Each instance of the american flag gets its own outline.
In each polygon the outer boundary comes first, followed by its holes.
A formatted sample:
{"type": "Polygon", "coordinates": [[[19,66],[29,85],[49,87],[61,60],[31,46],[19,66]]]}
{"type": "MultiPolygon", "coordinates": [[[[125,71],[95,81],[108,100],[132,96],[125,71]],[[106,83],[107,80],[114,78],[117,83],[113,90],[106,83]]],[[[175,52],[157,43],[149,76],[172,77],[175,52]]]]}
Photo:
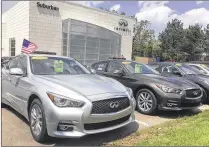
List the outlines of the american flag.
{"type": "Polygon", "coordinates": [[[21,52],[28,54],[32,53],[33,52],[38,48],[37,45],[25,39],[23,41],[21,52]]]}

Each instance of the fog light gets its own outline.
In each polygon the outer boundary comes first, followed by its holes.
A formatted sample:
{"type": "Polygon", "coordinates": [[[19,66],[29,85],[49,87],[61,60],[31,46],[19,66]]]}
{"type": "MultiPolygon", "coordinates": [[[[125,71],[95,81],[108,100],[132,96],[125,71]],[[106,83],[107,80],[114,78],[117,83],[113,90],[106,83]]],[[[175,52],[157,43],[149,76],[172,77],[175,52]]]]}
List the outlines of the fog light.
{"type": "Polygon", "coordinates": [[[58,125],[57,130],[60,131],[73,131],[75,125],[70,122],[72,121],[61,121],[58,125]]]}
{"type": "Polygon", "coordinates": [[[60,130],[63,131],[67,130],[70,126],[66,125],[59,125],[60,130]]]}
{"type": "Polygon", "coordinates": [[[176,106],[178,104],[172,103],[167,103],[167,106],[172,107],[172,106],[176,106]]]}

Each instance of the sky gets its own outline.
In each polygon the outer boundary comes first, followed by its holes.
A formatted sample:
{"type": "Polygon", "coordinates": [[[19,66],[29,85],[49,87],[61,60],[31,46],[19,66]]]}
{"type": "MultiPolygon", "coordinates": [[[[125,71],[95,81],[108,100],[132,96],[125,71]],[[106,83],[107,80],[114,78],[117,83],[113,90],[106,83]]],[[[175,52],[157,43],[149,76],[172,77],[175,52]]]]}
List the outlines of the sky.
{"type": "MultiPolygon", "coordinates": [[[[128,15],[131,16],[135,15],[138,21],[143,20],[147,20],[151,22],[150,28],[155,30],[157,36],[166,26],[167,22],[172,20],[176,18],[181,20],[184,24],[185,29],[186,28],[190,25],[195,25],[193,24],[198,23],[201,25],[205,27],[209,22],[209,1],[72,1],[70,2],[78,3],[82,5],[89,6],[87,7],[99,8],[101,7],[105,9],[115,10],[119,12],[125,12],[127,16],[128,15]]],[[[2,12],[4,12],[18,2],[16,1],[2,1],[2,12]]]]}

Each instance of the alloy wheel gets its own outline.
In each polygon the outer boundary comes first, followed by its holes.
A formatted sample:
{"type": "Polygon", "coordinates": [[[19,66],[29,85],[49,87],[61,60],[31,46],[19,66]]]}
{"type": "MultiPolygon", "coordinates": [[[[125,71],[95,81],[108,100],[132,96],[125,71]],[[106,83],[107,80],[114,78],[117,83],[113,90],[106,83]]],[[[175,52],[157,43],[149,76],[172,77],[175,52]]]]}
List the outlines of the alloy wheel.
{"type": "Polygon", "coordinates": [[[40,134],[42,130],[42,122],[43,124],[42,119],[42,113],[40,107],[36,104],[34,105],[33,106],[31,110],[30,121],[30,123],[31,127],[34,134],[35,135],[37,136],[40,135],[40,134]]]}
{"type": "Polygon", "coordinates": [[[138,107],[143,111],[148,111],[152,109],[153,103],[152,96],[147,92],[141,92],[138,96],[138,107]]]}

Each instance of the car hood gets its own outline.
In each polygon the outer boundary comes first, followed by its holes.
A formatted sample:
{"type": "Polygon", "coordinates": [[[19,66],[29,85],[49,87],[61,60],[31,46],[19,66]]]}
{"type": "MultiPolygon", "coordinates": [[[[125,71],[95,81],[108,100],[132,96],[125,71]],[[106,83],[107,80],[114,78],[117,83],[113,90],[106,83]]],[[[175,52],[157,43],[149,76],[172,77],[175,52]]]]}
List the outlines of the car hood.
{"type": "Polygon", "coordinates": [[[87,96],[95,95],[99,94],[112,93],[117,93],[126,92],[127,90],[125,86],[124,86],[120,83],[112,79],[105,77],[97,75],[91,74],[84,74],[82,75],[50,75],[36,76],[36,80],[41,83],[52,87],[60,86],[68,89],[79,94],[87,96]]]}
{"type": "Polygon", "coordinates": [[[165,85],[172,87],[184,89],[193,88],[198,88],[200,87],[196,84],[186,79],[178,77],[165,77],[160,75],[154,74],[143,74],[142,76],[149,81],[153,83],[165,85]]]}

